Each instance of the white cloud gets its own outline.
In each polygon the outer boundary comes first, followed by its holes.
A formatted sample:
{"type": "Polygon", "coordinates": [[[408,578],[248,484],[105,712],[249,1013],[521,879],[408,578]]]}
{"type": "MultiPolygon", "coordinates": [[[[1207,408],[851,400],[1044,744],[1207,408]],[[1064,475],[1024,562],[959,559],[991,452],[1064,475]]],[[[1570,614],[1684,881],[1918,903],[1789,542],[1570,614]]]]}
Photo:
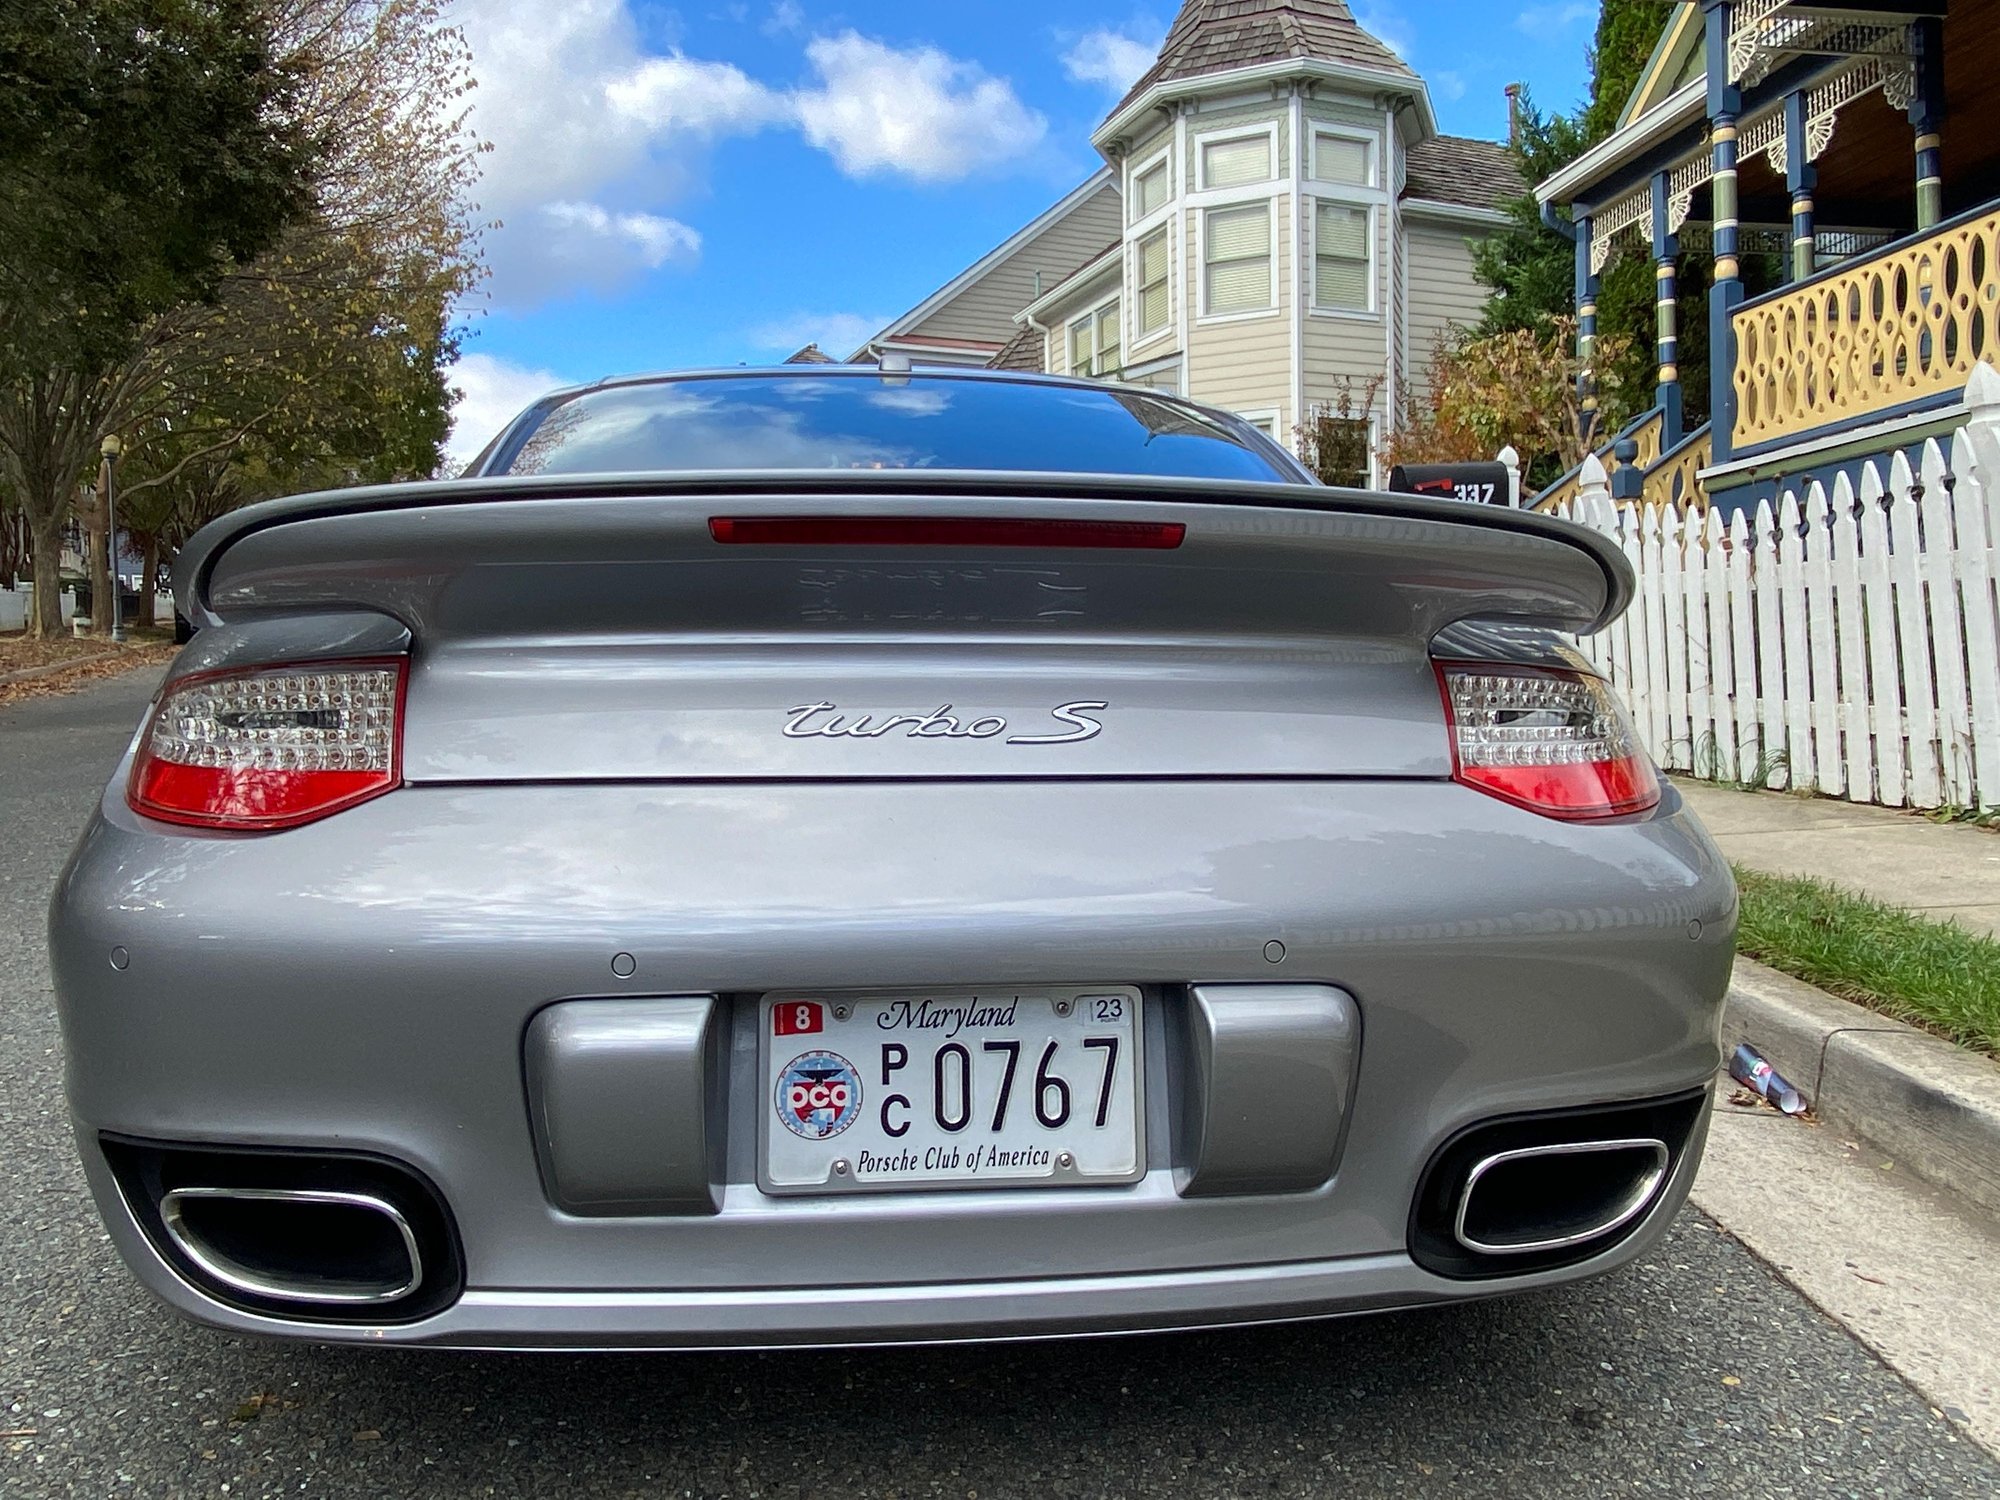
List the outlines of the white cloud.
{"type": "Polygon", "coordinates": [[[1456,101],[1465,97],[1468,85],[1462,75],[1452,70],[1439,69],[1429,72],[1428,79],[1433,92],[1447,100],[1456,101]]]}
{"type": "Polygon", "coordinates": [[[1064,72],[1073,81],[1099,85],[1114,94],[1123,94],[1157,59],[1165,33],[1156,28],[1135,35],[1108,27],[1100,27],[1081,35],[1061,57],[1064,72]]]}
{"type": "Polygon", "coordinates": [[[462,354],[450,370],[449,381],[460,397],[453,408],[453,428],[446,444],[446,459],[443,472],[454,475],[512,419],[541,396],[572,382],[546,369],[533,369],[484,353],[462,354]]]}
{"type": "Polygon", "coordinates": [[[791,108],[783,95],[753,80],[730,63],[695,61],[677,53],[665,57],[648,59],[627,75],[607,81],[603,91],[613,110],[652,133],[677,132],[708,138],[751,132],[788,117],[791,108]]]}
{"type": "Polygon", "coordinates": [[[1382,42],[1400,57],[1408,60],[1415,45],[1414,27],[1397,9],[1390,5],[1363,0],[1354,6],[1355,18],[1366,31],[1382,42]]]}
{"type": "Polygon", "coordinates": [[[793,0],[778,0],[760,29],[767,36],[802,33],[806,26],[806,17],[801,7],[793,0]]]}
{"type": "Polygon", "coordinates": [[[836,359],[843,359],[891,321],[891,316],[872,316],[837,311],[833,312],[799,312],[765,321],[748,330],[747,339],[752,347],[788,355],[809,343],[816,343],[822,351],[836,359]]]}
{"type": "Polygon", "coordinates": [[[800,125],[808,142],[830,153],[843,171],[858,178],[893,172],[926,182],[944,181],[991,170],[1039,146],[1047,131],[1047,118],[1024,105],[1008,83],[931,47],[898,50],[849,30],[836,37],[817,37],[808,44],[807,56],[821,80],[818,87],[794,96],[800,125]]]}
{"type": "MultiPolygon", "coordinates": [[[[481,210],[503,225],[486,240],[493,304],[518,310],[586,285],[608,289],[636,275],[696,263],[701,237],[666,211],[704,186],[709,151],[718,140],[772,128],[798,129],[850,176],[897,175],[929,183],[1000,169],[1041,143],[1048,124],[1019,100],[1010,85],[932,47],[899,50],[852,32],[814,39],[805,47],[814,82],[799,90],[756,79],[732,63],[646,50],[628,0],[569,0],[560,8],[534,0],[455,0],[449,17],[464,28],[479,85],[471,97],[473,129],[494,148],[482,158],[481,210]]],[[[791,30],[808,24],[797,4],[779,3],[770,23],[791,30]]]]}
{"type": "Polygon", "coordinates": [[[656,269],[670,261],[691,261],[698,258],[701,245],[700,233],[675,220],[641,212],[612,212],[595,203],[560,201],[544,205],[540,213],[559,231],[559,242],[606,241],[647,269],[656,269]]]}
{"type": "Polygon", "coordinates": [[[1579,22],[1596,18],[1598,5],[1580,0],[1556,0],[1552,3],[1530,6],[1516,17],[1515,28],[1532,37],[1544,41],[1559,41],[1579,22]]]}

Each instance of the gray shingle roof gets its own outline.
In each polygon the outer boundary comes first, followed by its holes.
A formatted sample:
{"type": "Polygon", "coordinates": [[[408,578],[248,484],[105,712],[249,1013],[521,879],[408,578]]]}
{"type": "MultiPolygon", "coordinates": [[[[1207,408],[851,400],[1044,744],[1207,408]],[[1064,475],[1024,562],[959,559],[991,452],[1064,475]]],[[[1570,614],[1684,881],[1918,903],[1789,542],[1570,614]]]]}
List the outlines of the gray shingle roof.
{"type": "Polygon", "coordinates": [[[815,341],[805,345],[785,360],[785,364],[805,364],[836,363],[833,359],[822,351],[815,341]]]}
{"type": "Polygon", "coordinates": [[[1031,327],[1023,326],[988,362],[988,368],[1042,373],[1044,356],[1044,334],[1031,327]]]}
{"type": "Polygon", "coordinates": [[[1288,59],[1304,59],[1341,63],[1414,77],[1410,68],[1393,51],[1361,28],[1344,0],[1188,0],[1169,31],[1160,56],[1113,111],[1114,116],[1153,85],[1288,59]]]}
{"type": "Polygon", "coordinates": [[[1529,190],[1514,158],[1505,146],[1490,141],[1441,135],[1410,148],[1406,157],[1407,183],[1404,196],[1480,208],[1496,208],[1529,190]]]}

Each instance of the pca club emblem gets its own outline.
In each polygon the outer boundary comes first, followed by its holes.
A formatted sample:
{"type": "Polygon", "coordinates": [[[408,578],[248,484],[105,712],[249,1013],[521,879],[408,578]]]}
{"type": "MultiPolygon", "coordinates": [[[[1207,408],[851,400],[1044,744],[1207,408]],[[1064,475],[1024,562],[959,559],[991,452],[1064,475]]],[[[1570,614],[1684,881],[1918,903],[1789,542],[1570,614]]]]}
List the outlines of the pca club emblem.
{"type": "Polygon", "coordinates": [[[825,1140],[849,1128],[860,1112],[862,1091],[858,1073],[850,1062],[837,1054],[824,1050],[808,1052],[787,1063],[779,1075],[775,1097],[778,1116],[788,1130],[806,1140],[825,1140]]]}

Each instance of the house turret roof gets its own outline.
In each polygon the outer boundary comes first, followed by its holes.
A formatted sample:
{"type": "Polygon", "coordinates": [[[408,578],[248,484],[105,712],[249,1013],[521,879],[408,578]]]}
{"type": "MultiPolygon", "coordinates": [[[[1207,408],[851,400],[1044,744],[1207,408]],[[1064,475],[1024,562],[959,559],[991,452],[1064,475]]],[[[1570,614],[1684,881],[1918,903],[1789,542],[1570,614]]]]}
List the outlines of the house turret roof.
{"type": "Polygon", "coordinates": [[[1169,31],[1158,59],[1113,110],[1113,118],[1154,85],[1292,59],[1333,62],[1415,78],[1413,71],[1392,50],[1361,27],[1344,0],[1187,0],[1169,31]]]}

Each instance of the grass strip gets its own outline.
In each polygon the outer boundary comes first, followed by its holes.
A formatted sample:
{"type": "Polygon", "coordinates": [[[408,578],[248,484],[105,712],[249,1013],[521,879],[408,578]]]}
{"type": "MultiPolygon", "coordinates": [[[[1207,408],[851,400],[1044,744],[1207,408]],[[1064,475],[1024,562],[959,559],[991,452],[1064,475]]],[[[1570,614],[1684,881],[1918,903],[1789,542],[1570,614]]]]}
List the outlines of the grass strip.
{"type": "Polygon", "coordinates": [[[1878,1012],[1920,1026],[1966,1047],[2000,1057],[2000,941],[1891,907],[1814,879],[1768,875],[1739,867],[1735,870],[1742,898],[1738,948],[1745,955],[1878,1012]]]}

